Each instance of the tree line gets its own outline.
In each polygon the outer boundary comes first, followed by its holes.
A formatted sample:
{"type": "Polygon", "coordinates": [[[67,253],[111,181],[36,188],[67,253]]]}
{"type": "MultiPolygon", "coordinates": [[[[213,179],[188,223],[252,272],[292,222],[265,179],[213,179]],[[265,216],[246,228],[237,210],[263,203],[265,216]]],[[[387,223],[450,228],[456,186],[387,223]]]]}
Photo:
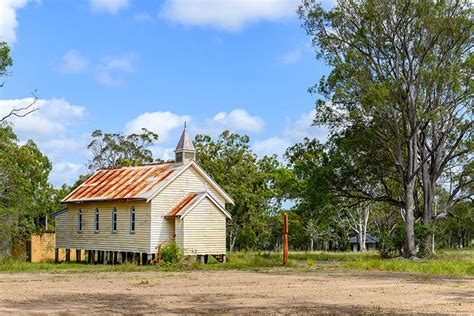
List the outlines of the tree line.
{"type": "MultiPolygon", "coordinates": [[[[472,116],[473,24],[471,20],[473,7],[470,1],[340,0],[331,10],[326,10],[317,1],[304,0],[299,7],[298,14],[319,58],[330,66],[331,72],[308,90],[317,95],[314,125],[321,125],[330,129],[327,142],[307,138],[287,149],[282,160],[277,155],[260,157],[252,151],[250,137],[226,131],[216,137],[195,135],[196,160],[235,200],[235,205],[227,207],[233,218],[228,222],[227,241],[229,250],[280,250],[282,241],[282,212],[289,212],[290,248],[297,250],[348,250],[350,237],[356,237],[363,252],[368,236],[378,239],[381,254],[386,257],[401,256],[408,258],[432,254],[437,248],[469,247],[474,237],[473,191],[473,123],[472,116]]],[[[7,117],[0,128],[0,199],[1,233],[4,241],[18,240],[41,226],[41,216],[60,207],[59,200],[85,179],[86,174],[70,187],[54,188],[46,181],[52,165],[32,141],[20,146],[7,117]]],[[[99,130],[92,133],[89,148],[93,157],[87,165],[91,173],[98,169],[137,165],[161,160],[153,156],[150,149],[160,137],[147,129],[138,134],[105,133],[99,130]]],[[[0,44],[1,75],[11,63],[7,44],[0,44]]]]}

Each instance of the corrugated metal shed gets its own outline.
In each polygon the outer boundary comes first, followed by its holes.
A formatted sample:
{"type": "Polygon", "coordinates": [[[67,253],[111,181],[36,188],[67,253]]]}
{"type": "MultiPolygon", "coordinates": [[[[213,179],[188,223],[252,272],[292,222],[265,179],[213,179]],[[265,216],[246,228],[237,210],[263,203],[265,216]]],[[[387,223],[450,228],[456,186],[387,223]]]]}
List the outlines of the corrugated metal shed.
{"type": "Polygon", "coordinates": [[[126,167],[114,169],[103,169],[98,171],[78,187],[65,198],[63,199],[63,203],[92,201],[105,200],[148,199],[153,193],[155,188],[167,179],[178,170],[181,165],[173,163],[156,164],[133,167],[126,167]]]}

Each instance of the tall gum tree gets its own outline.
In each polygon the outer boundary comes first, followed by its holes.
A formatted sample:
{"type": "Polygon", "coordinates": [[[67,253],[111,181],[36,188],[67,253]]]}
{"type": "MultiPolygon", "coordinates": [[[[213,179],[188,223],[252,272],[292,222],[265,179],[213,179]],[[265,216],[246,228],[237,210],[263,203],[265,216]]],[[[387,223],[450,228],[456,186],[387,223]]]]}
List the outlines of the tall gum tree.
{"type": "MultiPolygon", "coordinates": [[[[315,123],[328,125],[334,133],[354,125],[365,126],[369,129],[372,138],[387,159],[384,163],[390,167],[385,171],[397,180],[402,193],[393,197],[385,191],[383,196],[369,197],[356,190],[351,197],[370,198],[400,206],[404,209],[405,232],[405,257],[412,258],[416,256],[414,232],[415,211],[420,207],[425,223],[433,219],[431,198],[440,177],[445,174],[449,165],[462,155],[472,153],[472,133],[472,114],[473,24],[471,18],[473,11],[471,1],[395,0],[340,0],[332,10],[325,10],[315,0],[305,0],[298,10],[303,24],[317,51],[318,57],[323,58],[332,69],[328,77],[322,79],[316,90],[326,99],[318,102],[315,123]],[[419,182],[425,195],[421,199],[425,205],[419,207],[419,182]]],[[[469,175],[462,175],[459,183],[462,187],[469,183],[469,175]]],[[[453,196],[452,201],[461,199],[453,196]]]]}

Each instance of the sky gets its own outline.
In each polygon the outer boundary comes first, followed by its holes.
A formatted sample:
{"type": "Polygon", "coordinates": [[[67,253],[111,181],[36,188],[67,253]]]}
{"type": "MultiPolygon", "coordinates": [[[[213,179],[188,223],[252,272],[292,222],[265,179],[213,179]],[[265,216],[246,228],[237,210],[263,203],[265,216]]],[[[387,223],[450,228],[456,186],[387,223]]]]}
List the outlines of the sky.
{"type": "MultiPolygon", "coordinates": [[[[192,137],[199,132],[216,137],[225,129],[250,136],[252,149],[257,155],[274,154],[281,156],[286,148],[308,137],[324,140],[327,134],[325,128],[311,126],[317,95],[308,94],[308,88],[317,83],[329,71],[323,61],[316,60],[314,50],[296,14],[299,1],[292,0],[166,0],[162,1],[140,0],[0,0],[0,39],[9,43],[14,63],[0,93],[0,115],[30,103],[32,92],[37,91],[37,111],[23,118],[10,120],[21,142],[33,139],[54,164],[49,180],[56,186],[73,183],[80,174],[86,173],[86,162],[91,157],[87,149],[91,132],[97,129],[128,134],[146,128],[159,134],[159,142],[153,149],[154,156],[165,160],[174,158],[174,149],[186,121],[192,137]]],[[[328,8],[333,3],[328,0],[322,4],[328,8]]]]}

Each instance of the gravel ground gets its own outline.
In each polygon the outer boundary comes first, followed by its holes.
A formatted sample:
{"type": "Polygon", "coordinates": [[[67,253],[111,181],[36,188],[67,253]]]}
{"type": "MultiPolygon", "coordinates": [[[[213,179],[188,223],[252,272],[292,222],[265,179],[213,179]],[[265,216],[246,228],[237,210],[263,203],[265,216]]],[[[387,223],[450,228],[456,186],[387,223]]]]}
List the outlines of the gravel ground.
{"type": "Polygon", "coordinates": [[[129,272],[75,273],[71,272],[0,274],[0,313],[29,314],[79,314],[102,313],[116,314],[195,313],[257,313],[274,314],[278,313],[321,314],[325,313],[352,314],[450,314],[454,313],[474,314],[474,278],[446,277],[399,273],[353,271],[327,268],[322,270],[306,271],[295,269],[276,269],[257,271],[201,271],[179,272],[129,272]]]}

